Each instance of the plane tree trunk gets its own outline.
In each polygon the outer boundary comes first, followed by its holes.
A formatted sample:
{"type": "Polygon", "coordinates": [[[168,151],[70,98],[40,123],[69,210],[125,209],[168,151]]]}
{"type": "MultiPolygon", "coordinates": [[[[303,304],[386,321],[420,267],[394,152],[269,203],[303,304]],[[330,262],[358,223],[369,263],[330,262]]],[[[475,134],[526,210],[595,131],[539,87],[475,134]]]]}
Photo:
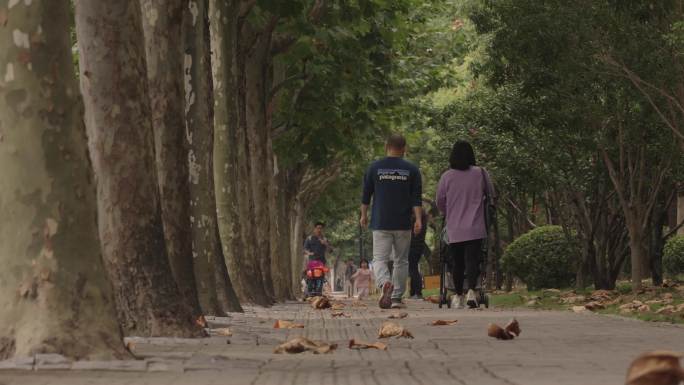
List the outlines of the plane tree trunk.
{"type": "Polygon", "coordinates": [[[127,355],[117,321],[111,286],[104,269],[95,219],[96,215],[96,197],[87,152],[87,142],[81,117],[82,107],[73,68],[68,31],[70,22],[69,2],[65,0],[18,2],[9,9],[0,4],[0,14],[7,16],[0,24],[0,67],[3,71],[0,80],[0,149],[0,261],[3,267],[0,271],[0,360],[42,353],[58,353],[74,359],[101,359],[122,358],[127,355]]]}
{"type": "Polygon", "coordinates": [[[120,320],[124,333],[148,336],[202,336],[204,331],[195,324],[192,310],[186,303],[172,275],[164,237],[154,151],[154,141],[147,84],[146,63],[139,2],[134,0],[125,1],[95,2],[88,0],[76,0],[76,22],[80,55],[81,90],[84,98],[86,127],[89,135],[89,147],[97,182],[98,200],[98,222],[105,264],[112,282],[120,320]]]}

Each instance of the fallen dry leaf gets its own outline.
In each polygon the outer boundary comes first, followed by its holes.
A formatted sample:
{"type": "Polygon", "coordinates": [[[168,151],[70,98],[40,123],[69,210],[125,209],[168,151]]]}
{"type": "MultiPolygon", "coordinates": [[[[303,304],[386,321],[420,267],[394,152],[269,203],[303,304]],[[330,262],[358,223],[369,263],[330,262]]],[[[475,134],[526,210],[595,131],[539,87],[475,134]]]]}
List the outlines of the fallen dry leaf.
{"type": "Polygon", "coordinates": [[[573,312],[578,313],[585,313],[588,311],[590,311],[584,306],[573,306],[572,308],[573,312]]]}
{"type": "Polygon", "coordinates": [[[408,317],[408,313],[404,312],[399,312],[401,313],[395,313],[389,316],[388,318],[391,319],[402,319],[408,317]]]}
{"type": "Polygon", "coordinates": [[[637,300],[633,300],[632,302],[624,304],[619,307],[621,313],[625,313],[626,314],[631,313],[635,311],[644,312],[649,312],[651,309],[649,305],[645,304],[641,301],[637,300]]]}
{"type": "Polygon", "coordinates": [[[584,306],[587,310],[594,311],[602,309],[606,308],[605,307],[602,303],[596,301],[592,301],[584,305],[584,306]]]}
{"type": "Polygon", "coordinates": [[[367,307],[368,305],[360,301],[355,301],[350,304],[354,307],[367,307]]]}
{"type": "Polygon", "coordinates": [[[333,309],[331,310],[343,310],[345,308],[345,304],[339,302],[335,302],[337,303],[332,304],[331,308],[333,309]]]}
{"type": "Polygon", "coordinates": [[[674,352],[664,351],[652,351],[644,354],[635,359],[630,366],[627,375],[626,385],[676,385],[684,380],[684,371],[680,365],[680,361],[682,354],[674,352]]]}
{"type": "Polygon", "coordinates": [[[671,305],[668,305],[661,308],[656,311],[656,314],[671,314],[677,311],[675,307],[671,305]]]}
{"type": "Polygon", "coordinates": [[[297,323],[291,322],[293,321],[281,320],[277,320],[274,325],[275,330],[276,329],[287,329],[304,328],[304,324],[297,323]]]}
{"type": "Polygon", "coordinates": [[[676,313],[677,312],[684,312],[684,303],[680,304],[675,308],[676,313]]]}
{"type": "Polygon", "coordinates": [[[637,308],[637,312],[638,311],[642,313],[650,312],[651,310],[650,306],[645,304],[637,308]]]}
{"type": "Polygon", "coordinates": [[[456,324],[459,321],[457,320],[436,320],[431,323],[432,326],[444,326],[456,324]]]}
{"type": "Polygon", "coordinates": [[[440,300],[439,295],[432,295],[424,298],[424,300],[435,304],[439,304],[440,302],[440,300]]]}
{"type": "Polygon", "coordinates": [[[201,326],[199,327],[205,328],[207,327],[207,323],[206,318],[202,315],[200,315],[195,321],[196,325],[201,326]]]}
{"type": "Polygon", "coordinates": [[[521,331],[519,323],[514,317],[504,328],[506,332],[513,333],[518,338],[521,333],[521,331]]]}
{"type": "Polygon", "coordinates": [[[287,353],[293,354],[300,353],[307,351],[311,351],[316,354],[325,354],[337,349],[337,344],[330,344],[325,342],[312,340],[302,337],[296,337],[278,346],[274,349],[274,353],[278,354],[287,353]]]}
{"type": "Polygon", "coordinates": [[[488,328],[488,336],[503,340],[511,340],[520,335],[521,333],[519,322],[514,318],[503,328],[498,325],[494,324],[490,324],[488,328]]]}
{"type": "Polygon", "coordinates": [[[407,338],[414,338],[412,334],[408,330],[402,326],[393,322],[384,322],[381,327],[378,334],[378,338],[385,338],[392,337],[396,336],[398,338],[402,337],[407,338]]]}
{"type": "Polygon", "coordinates": [[[210,333],[214,335],[223,336],[232,336],[232,333],[229,328],[219,328],[215,329],[210,329],[210,333]]]}
{"type": "Polygon", "coordinates": [[[347,318],[351,317],[351,316],[341,311],[334,311],[331,313],[332,317],[343,317],[347,318]]]}
{"type": "Polygon", "coordinates": [[[354,339],[350,339],[348,347],[349,346],[350,349],[370,349],[387,350],[387,345],[381,342],[369,343],[361,341],[358,341],[354,339]]]}
{"type": "Polygon", "coordinates": [[[135,348],[135,343],[131,341],[127,341],[125,344],[126,349],[130,351],[131,352],[133,352],[135,348]]]}
{"type": "Polygon", "coordinates": [[[317,297],[313,297],[315,298],[311,301],[311,306],[315,309],[323,309],[330,308],[331,306],[330,301],[327,297],[321,296],[317,297]]]}
{"type": "Polygon", "coordinates": [[[605,302],[610,301],[613,297],[614,293],[610,291],[606,290],[596,290],[588,297],[589,301],[605,302]]]}
{"type": "Polygon", "coordinates": [[[583,302],[586,300],[586,297],[581,295],[574,295],[567,297],[561,298],[560,302],[564,304],[573,304],[583,302]]]}
{"type": "Polygon", "coordinates": [[[488,333],[487,331],[488,336],[502,340],[510,340],[514,338],[514,336],[508,333],[502,328],[498,325],[494,324],[489,324],[488,329],[488,333]]]}

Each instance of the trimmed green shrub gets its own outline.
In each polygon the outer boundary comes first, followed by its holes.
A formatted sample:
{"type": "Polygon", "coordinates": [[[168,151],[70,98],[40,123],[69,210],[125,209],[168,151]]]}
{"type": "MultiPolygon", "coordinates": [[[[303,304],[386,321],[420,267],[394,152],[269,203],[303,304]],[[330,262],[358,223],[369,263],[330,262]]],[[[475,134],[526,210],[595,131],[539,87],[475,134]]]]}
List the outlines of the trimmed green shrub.
{"type": "Polygon", "coordinates": [[[684,274],[684,235],[677,236],[674,236],[669,239],[666,244],[663,251],[663,265],[664,271],[669,277],[674,278],[679,274],[684,274]]]}
{"type": "Polygon", "coordinates": [[[518,238],[507,247],[502,259],[502,267],[504,271],[512,274],[524,282],[530,290],[546,288],[561,288],[573,286],[576,275],[576,264],[580,251],[578,242],[574,239],[570,240],[560,226],[542,226],[532,230],[518,238]]]}

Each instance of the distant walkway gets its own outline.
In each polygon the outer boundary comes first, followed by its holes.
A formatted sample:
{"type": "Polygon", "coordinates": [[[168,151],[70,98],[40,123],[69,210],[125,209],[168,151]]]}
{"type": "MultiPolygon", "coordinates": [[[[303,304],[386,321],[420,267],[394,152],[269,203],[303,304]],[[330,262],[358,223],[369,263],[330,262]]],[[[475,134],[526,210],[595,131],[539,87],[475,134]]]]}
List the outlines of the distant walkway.
{"type": "Polygon", "coordinates": [[[642,351],[658,349],[684,351],[684,328],[589,314],[524,310],[486,310],[478,311],[438,309],[436,305],[414,301],[409,303],[408,317],[398,321],[415,335],[415,339],[389,339],[387,351],[347,349],[347,341],[353,337],[375,343],[378,327],[393,311],[382,311],[372,304],[367,308],[352,307],[348,301],[345,311],[351,318],[331,318],[331,310],[313,310],[307,304],[291,303],[268,309],[248,308],[246,314],[216,321],[227,322],[233,337],[214,337],[202,340],[180,340],[164,339],[135,341],[135,351],[147,360],[119,368],[130,371],[62,370],[14,371],[0,370],[0,384],[84,385],[89,384],[115,385],[134,384],[172,385],[177,384],[265,385],[348,384],[434,385],[447,384],[589,385],[623,384],[628,363],[642,351]],[[290,337],[302,334],[306,337],[340,343],[338,350],[328,355],[277,355],[272,353],[274,346],[290,337]],[[504,324],[514,315],[519,320],[522,330],[521,338],[510,341],[500,341],[487,337],[486,330],[489,322],[504,324]],[[300,321],[307,326],[303,329],[281,330],[272,328],[276,319],[300,321]],[[455,319],[460,321],[454,326],[427,326],[434,319],[455,319]]]}

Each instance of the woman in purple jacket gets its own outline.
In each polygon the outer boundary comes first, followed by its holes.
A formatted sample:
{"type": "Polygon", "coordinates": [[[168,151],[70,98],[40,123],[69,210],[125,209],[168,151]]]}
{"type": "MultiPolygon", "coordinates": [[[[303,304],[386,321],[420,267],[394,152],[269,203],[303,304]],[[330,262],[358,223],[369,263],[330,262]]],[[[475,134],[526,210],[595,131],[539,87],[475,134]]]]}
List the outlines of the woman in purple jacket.
{"type": "Polygon", "coordinates": [[[478,308],[477,297],[474,291],[480,274],[479,267],[483,239],[487,237],[485,214],[486,197],[494,199],[494,189],[487,172],[482,168],[476,166],[475,156],[472,146],[466,141],[457,141],[453,146],[450,158],[450,169],[443,173],[440,179],[437,191],[437,205],[441,213],[445,216],[450,254],[453,260],[452,267],[452,274],[456,294],[452,299],[452,306],[456,308],[463,308],[466,301],[470,308],[478,308]],[[464,272],[467,277],[467,294],[464,300],[464,272]]]}

